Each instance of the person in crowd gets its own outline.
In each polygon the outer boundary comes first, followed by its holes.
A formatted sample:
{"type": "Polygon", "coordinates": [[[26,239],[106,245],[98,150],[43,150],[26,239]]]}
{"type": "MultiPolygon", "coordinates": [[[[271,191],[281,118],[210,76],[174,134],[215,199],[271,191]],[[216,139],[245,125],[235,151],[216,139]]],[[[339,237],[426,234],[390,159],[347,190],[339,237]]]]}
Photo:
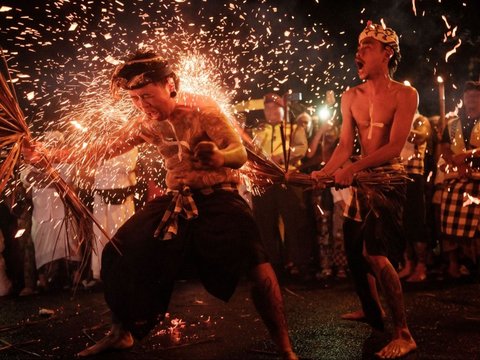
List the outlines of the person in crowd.
{"type": "Polygon", "coordinates": [[[425,195],[426,224],[428,237],[427,246],[427,262],[428,272],[432,275],[436,275],[439,271],[441,266],[440,245],[440,219],[438,207],[439,208],[441,192],[437,190],[437,184],[444,181],[437,182],[437,174],[439,173],[437,165],[439,157],[439,143],[440,139],[438,135],[437,127],[440,116],[437,115],[428,117],[430,129],[430,135],[427,139],[425,154],[424,167],[425,195]]]}
{"type": "Polygon", "coordinates": [[[425,164],[425,154],[427,146],[427,141],[431,133],[430,123],[427,118],[417,113],[412,124],[412,128],[400,155],[407,174],[411,180],[407,184],[406,201],[404,211],[404,223],[405,235],[407,242],[407,249],[405,253],[405,263],[403,268],[399,273],[400,278],[406,278],[406,282],[420,282],[426,280],[427,274],[427,257],[428,235],[426,223],[425,184],[424,170],[425,164]]]}
{"type": "Polygon", "coordinates": [[[344,235],[343,228],[344,220],[343,213],[344,213],[346,204],[350,196],[350,189],[348,188],[340,189],[330,188],[333,198],[332,226],[331,229],[333,247],[332,248],[332,262],[334,269],[335,275],[337,279],[344,279],[347,275],[347,261],[344,244],[344,235]]]}
{"type": "MultiPolygon", "coordinates": [[[[17,230],[15,235],[16,239],[15,239],[19,246],[20,263],[23,264],[22,273],[22,287],[19,293],[19,296],[28,296],[36,293],[36,282],[37,278],[34,246],[31,233],[32,223],[32,214],[33,206],[30,191],[24,187],[21,181],[19,181],[16,191],[18,195],[16,197],[16,205],[14,209],[14,213],[17,219],[17,230]]],[[[22,167],[26,165],[23,163],[22,167]]]]}
{"type": "MultiPolygon", "coordinates": [[[[68,286],[79,282],[79,274],[78,269],[82,256],[78,237],[73,223],[68,217],[64,204],[55,187],[44,173],[33,166],[26,166],[21,176],[25,187],[31,189],[33,206],[31,235],[35,250],[35,260],[38,278],[38,287],[40,291],[48,289],[49,287],[68,286]]],[[[63,180],[70,184],[72,183],[73,169],[69,163],[53,163],[55,169],[59,172],[63,180]]],[[[50,131],[45,134],[45,143],[58,148],[64,141],[63,134],[58,131],[50,131]]],[[[32,150],[26,149],[27,153],[32,150]]]]}
{"type": "MultiPolygon", "coordinates": [[[[322,170],[311,173],[314,179],[333,175],[338,188],[352,185],[355,173],[366,170],[374,171],[381,174],[388,170],[396,172],[402,176],[406,174],[399,159],[400,153],[407,139],[418,104],[418,94],[414,88],[395,81],[391,79],[400,59],[400,52],[398,36],[393,30],[369,21],[359,37],[359,44],[355,59],[360,79],[365,82],[348,90],[343,94],[341,103],[342,117],[342,126],[339,144],[328,162],[322,170]],[[350,164],[346,164],[354,150],[355,135],[358,132],[362,153],[361,159],[350,164]]],[[[372,290],[368,278],[368,273],[373,273],[382,289],[392,314],[394,329],[393,339],[382,349],[375,354],[381,358],[399,358],[415,350],[417,346],[407,325],[401,283],[394,265],[401,259],[404,249],[402,209],[405,198],[406,186],[399,184],[387,190],[376,189],[377,193],[365,194],[361,188],[355,188],[352,198],[345,211],[346,217],[344,225],[345,247],[349,265],[357,293],[360,298],[365,319],[374,328],[383,329],[384,325],[381,307],[372,290]]]]}
{"type": "MultiPolygon", "coordinates": [[[[110,239],[117,231],[135,212],[134,197],[135,187],[136,183],[135,170],[138,154],[138,149],[134,148],[131,150],[118,156],[108,159],[103,160],[97,167],[95,172],[94,189],[94,198],[93,213],[95,218],[110,239]]],[[[101,263],[101,256],[104,247],[108,240],[100,229],[94,225],[95,244],[92,250],[91,259],[91,266],[93,278],[93,282],[88,282],[87,287],[93,286],[100,281],[101,263]]]]}
{"type": "MultiPolygon", "coordinates": [[[[338,278],[346,278],[346,258],[344,250],[343,231],[343,217],[344,199],[347,193],[349,193],[348,189],[339,189],[329,188],[327,189],[317,190],[312,193],[313,201],[313,208],[315,213],[320,271],[316,275],[317,279],[326,279],[330,277],[335,273],[338,278]]],[[[330,90],[326,92],[326,106],[321,108],[319,116],[316,119],[316,130],[312,138],[309,143],[309,147],[303,167],[307,168],[311,171],[321,169],[330,158],[338,143],[340,129],[339,118],[337,111],[337,105],[334,92],[330,90]]]]}
{"type": "Polygon", "coordinates": [[[0,196],[0,296],[6,296],[16,292],[19,268],[17,253],[14,246],[15,242],[15,234],[17,227],[17,221],[13,210],[16,197],[16,190],[15,181],[8,181],[5,191],[0,196]]]}
{"type": "MultiPolygon", "coordinates": [[[[31,213],[32,211],[31,200],[27,191],[22,185],[21,178],[15,176],[12,180],[7,183],[6,189],[0,198],[0,234],[3,241],[0,245],[3,260],[0,260],[1,281],[4,286],[0,285],[0,294],[7,295],[15,295],[24,296],[34,294],[36,286],[36,273],[33,244],[31,238],[31,213]]],[[[24,164],[21,164],[16,174],[21,173],[24,164]]]]}
{"type": "MultiPolygon", "coordinates": [[[[0,297],[6,296],[10,294],[12,287],[12,283],[9,278],[7,274],[6,264],[5,260],[3,256],[3,252],[5,248],[5,237],[3,234],[3,229],[0,228],[0,297]]],[[[6,208],[3,207],[3,204],[0,204],[1,209],[0,210],[0,214],[3,214],[5,212],[6,208]]]]}
{"type": "Polygon", "coordinates": [[[444,185],[441,201],[441,230],[443,237],[443,250],[448,256],[449,263],[448,272],[450,277],[456,278],[469,273],[468,268],[459,264],[459,252],[471,261],[476,262],[480,252],[480,207],[476,201],[480,196],[480,82],[470,81],[464,85],[463,100],[464,113],[449,120],[445,129],[441,143],[441,154],[444,162],[441,166],[441,170],[445,172],[444,185]]]}
{"type": "MultiPolygon", "coordinates": [[[[274,184],[266,189],[261,195],[253,197],[253,207],[255,218],[260,229],[261,236],[272,263],[278,270],[284,268],[288,274],[305,276],[312,256],[314,232],[313,215],[302,188],[297,186],[289,185],[274,184]]],[[[286,169],[285,162],[289,162],[288,171],[295,171],[300,164],[300,160],[305,156],[308,146],[306,128],[303,123],[308,120],[309,114],[302,114],[294,125],[290,124],[284,124],[285,110],[285,103],[282,97],[274,93],[269,93],[264,96],[264,113],[266,121],[261,128],[254,129],[254,142],[275,162],[286,169]]]]}

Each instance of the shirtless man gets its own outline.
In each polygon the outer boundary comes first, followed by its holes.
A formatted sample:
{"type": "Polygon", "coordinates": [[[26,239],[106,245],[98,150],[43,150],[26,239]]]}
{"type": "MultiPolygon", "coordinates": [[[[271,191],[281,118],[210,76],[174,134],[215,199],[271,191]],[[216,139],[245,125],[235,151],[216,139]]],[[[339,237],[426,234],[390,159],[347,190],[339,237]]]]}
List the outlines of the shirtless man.
{"type": "Polygon", "coordinates": [[[252,299],[284,359],[298,359],[293,351],[288,334],[281,293],[276,277],[268,260],[249,206],[238,193],[239,174],[236,170],[247,161],[246,151],[238,135],[214,101],[201,96],[177,92],[179,80],[167,62],[152,52],[139,52],[117,68],[112,78],[112,91],[127,90],[134,106],[144,115],[130,129],[104,148],[109,158],[129,150],[140,143],[148,142],[156,146],[160,155],[164,158],[167,171],[166,182],[169,189],[166,195],[150,201],[121,227],[103,251],[101,277],[104,284],[105,298],[113,314],[113,323],[110,333],[94,345],[80,352],[79,356],[94,355],[109,349],[125,349],[133,346],[134,338],[144,338],[167,310],[175,279],[181,265],[186,261],[194,262],[202,283],[211,294],[225,301],[231,297],[243,270],[247,270],[253,282],[252,299]]]}
{"type": "MultiPolygon", "coordinates": [[[[407,139],[418,103],[418,96],[415,89],[392,80],[392,76],[400,58],[398,37],[393,30],[369,22],[359,37],[359,44],[355,59],[359,76],[365,82],[343,93],[341,105],[343,121],[339,144],[328,163],[321,171],[312,173],[312,177],[331,175],[335,177],[335,182],[338,187],[346,187],[351,185],[355,174],[362,170],[379,171],[384,169],[404,171],[400,163],[396,161],[407,139]],[[346,164],[353,152],[356,131],[358,133],[362,150],[362,159],[350,164],[346,164]]],[[[401,285],[397,272],[389,259],[395,256],[401,258],[404,245],[402,237],[402,218],[401,213],[405,192],[405,186],[399,186],[395,191],[383,192],[381,201],[375,204],[375,211],[368,211],[370,204],[360,190],[355,191],[350,204],[345,211],[347,217],[344,224],[345,246],[349,264],[365,317],[367,322],[377,329],[383,329],[382,311],[369,286],[368,273],[372,272],[383,290],[388,306],[391,310],[394,324],[394,335],[390,343],[375,354],[381,358],[398,358],[416,349],[416,345],[407,326],[401,285]]]]}

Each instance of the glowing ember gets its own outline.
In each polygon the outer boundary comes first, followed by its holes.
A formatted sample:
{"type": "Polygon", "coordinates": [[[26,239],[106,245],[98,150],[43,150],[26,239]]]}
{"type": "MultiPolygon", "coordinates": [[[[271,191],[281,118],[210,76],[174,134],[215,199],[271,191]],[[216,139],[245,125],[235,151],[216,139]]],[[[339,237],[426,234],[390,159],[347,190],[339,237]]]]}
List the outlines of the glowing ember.
{"type": "MultiPolygon", "coordinates": [[[[24,111],[34,134],[41,134],[48,130],[58,130],[63,133],[66,145],[81,150],[88,145],[97,145],[113,139],[116,131],[131,123],[138,115],[132,108],[128,97],[114,103],[109,95],[108,83],[114,66],[123,61],[128,53],[137,49],[152,48],[173,64],[181,79],[181,90],[207,95],[219,102],[223,110],[230,115],[230,103],[260,98],[265,92],[274,90],[283,93],[301,88],[309,102],[306,106],[317,107],[326,89],[331,88],[340,93],[358,80],[354,66],[353,55],[357,40],[346,27],[329,28],[332,24],[320,23],[318,14],[323,2],[317,0],[296,13],[282,6],[275,6],[268,2],[233,1],[225,2],[209,1],[195,2],[183,0],[169,0],[154,2],[142,0],[122,1],[47,0],[42,5],[42,15],[26,6],[0,6],[3,17],[0,28],[7,57],[24,111]]],[[[427,15],[445,23],[445,39],[457,42],[455,47],[446,54],[445,61],[453,61],[450,57],[463,42],[466,46],[472,43],[472,36],[452,23],[457,18],[447,11],[443,1],[428,8],[427,15]]],[[[415,19],[416,23],[410,28],[396,29],[402,37],[402,42],[421,34],[423,20],[415,19]]],[[[364,24],[371,13],[370,8],[357,7],[359,24],[364,24]]],[[[441,39],[429,44],[431,49],[437,49],[441,39]]],[[[430,60],[432,64],[444,56],[443,52],[430,60]]],[[[417,1],[412,0],[413,13],[417,15],[417,1]]],[[[386,22],[390,23],[392,17],[385,17],[386,22]]],[[[143,155],[150,150],[141,148],[143,155]]],[[[465,4],[462,11],[470,10],[465,4]]],[[[413,80],[418,87],[418,78],[413,80]]]]}
{"type": "Polygon", "coordinates": [[[448,22],[447,17],[446,19],[445,15],[442,15],[442,19],[443,19],[446,25],[447,29],[450,29],[451,27],[448,22]]]}
{"type": "Polygon", "coordinates": [[[322,216],[323,215],[325,214],[322,208],[321,208],[319,204],[316,205],[322,216]]]}
{"type": "Polygon", "coordinates": [[[453,54],[456,53],[456,50],[462,43],[461,39],[459,39],[457,44],[455,45],[453,49],[447,52],[445,56],[445,62],[448,62],[449,57],[453,54]]]}
{"type": "Polygon", "coordinates": [[[470,194],[466,193],[464,193],[464,201],[462,206],[465,207],[473,204],[475,205],[479,205],[480,203],[480,199],[472,196],[470,194]]]}
{"type": "Polygon", "coordinates": [[[17,238],[19,238],[25,233],[26,229],[21,229],[17,230],[17,231],[14,237],[17,238]]]}

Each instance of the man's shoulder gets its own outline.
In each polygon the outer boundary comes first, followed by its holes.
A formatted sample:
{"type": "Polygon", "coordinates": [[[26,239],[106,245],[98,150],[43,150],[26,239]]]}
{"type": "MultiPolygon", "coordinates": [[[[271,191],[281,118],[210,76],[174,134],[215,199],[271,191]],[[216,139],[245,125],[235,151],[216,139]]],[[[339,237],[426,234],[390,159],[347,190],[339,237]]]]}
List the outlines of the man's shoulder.
{"type": "Polygon", "coordinates": [[[350,104],[360,97],[365,94],[365,83],[349,88],[343,93],[341,98],[342,104],[346,104],[346,105],[350,104]]]}
{"type": "Polygon", "coordinates": [[[193,112],[213,114],[217,113],[218,114],[222,113],[221,109],[218,103],[211,97],[199,94],[185,93],[180,93],[177,101],[176,110],[182,112],[193,112]]]}
{"type": "Polygon", "coordinates": [[[397,81],[392,81],[391,85],[392,83],[391,89],[399,95],[404,96],[417,96],[417,91],[413,86],[404,84],[397,81]]]}
{"type": "Polygon", "coordinates": [[[342,95],[342,98],[347,97],[353,97],[359,95],[364,94],[366,90],[366,84],[365,82],[355,86],[347,88],[342,95]]]}

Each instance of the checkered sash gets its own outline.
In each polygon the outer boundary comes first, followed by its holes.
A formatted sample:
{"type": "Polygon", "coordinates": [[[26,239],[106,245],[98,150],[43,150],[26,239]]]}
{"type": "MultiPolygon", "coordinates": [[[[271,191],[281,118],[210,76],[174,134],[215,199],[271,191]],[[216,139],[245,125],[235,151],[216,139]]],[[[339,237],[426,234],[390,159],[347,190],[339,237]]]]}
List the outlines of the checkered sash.
{"type": "Polygon", "coordinates": [[[349,218],[358,222],[362,222],[361,211],[361,206],[358,197],[358,193],[357,188],[353,187],[350,187],[351,195],[349,201],[347,201],[343,215],[348,218],[349,218]]]}
{"type": "Polygon", "coordinates": [[[480,198],[480,180],[464,179],[453,179],[446,182],[446,185],[442,193],[441,210],[441,230],[444,234],[458,237],[473,238],[476,232],[480,230],[480,204],[476,203],[476,199],[480,198]]]}
{"type": "Polygon", "coordinates": [[[185,186],[180,190],[169,190],[166,194],[173,195],[172,199],[168,207],[163,216],[161,221],[154,234],[154,237],[163,240],[170,240],[178,233],[178,217],[181,216],[188,220],[198,217],[198,210],[189,187],[185,186]]]}
{"type": "MultiPolygon", "coordinates": [[[[198,209],[192,195],[191,189],[187,186],[183,186],[182,190],[168,190],[166,194],[173,195],[172,199],[168,207],[163,216],[161,221],[154,234],[154,237],[163,240],[170,240],[178,233],[178,217],[181,216],[187,220],[197,218],[199,214],[198,209]]],[[[219,190],[226,191],[238,191],[237,184],[235,183],[222,183],[197,190],[204,195],[209,195],[219,190]]]]}
{"type": "MultiPolygon", "coordinates": [[[[365,200],[365,196],[359,192],[358,188],[352,185],[351,190],[351,196],[349,201],[347,201],[343,215],[343,216],[359,222],[363,221],[362,214],[366,214],[371,210],[375,211],[365,200]]],[[[380,166],[363,170],[363,171],[368,172],[380,172],[378,173],[393,171],[391,170],[397,171],[406,175],[403,165],[395,159],[390,163],[380,166]]]]}

